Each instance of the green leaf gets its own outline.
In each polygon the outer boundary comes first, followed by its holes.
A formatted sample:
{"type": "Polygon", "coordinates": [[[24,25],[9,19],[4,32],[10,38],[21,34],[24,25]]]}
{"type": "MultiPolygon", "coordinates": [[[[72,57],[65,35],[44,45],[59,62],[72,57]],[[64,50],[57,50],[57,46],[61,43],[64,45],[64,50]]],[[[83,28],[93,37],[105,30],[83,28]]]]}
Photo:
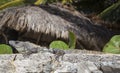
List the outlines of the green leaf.
{"type": "Polygon", "coordinates": [[[50,46],[48,47],[53,48],[56,49],[54,48],[59,49],[67,50],[70,49],[74,49],[76,45],[76,37],[74,33],[70,31],[69,32],[69,45],[68,45],[64,42],[59,40],[57,41],[53,41],[50,45],[50,46]]]}
{"type": "Polygon", "coordinates": [[[113,13],[116,9],[117,8],[120,6],[120,0],[116,3],[115,3],[107,8],[101,12],[98,16],[103,19],[107,19],[112,13],[113,15],[113,13]]]}
{"type": "Polygon", "coordinates": [[[68,3],[72,3],[74,1],[70,0],[62,0],[62,2],[63,4],[68,3]]]}
{"type": "Polygon", "coordinates": [[[70,31],[69,32],[69,47],[70,49],[74,49],[76,45],[76,37],[74,33],[70,31]]]}
{"type": "Polygon", "coordinates": [[[11,47],[8,45],[4,44],[0,44],[0,54],[12,54],[13,52],[12,51],[12,47],[11,47]]]}
{"type": "Polygon", "coordinates": [[[116,35],[114,36],[113,36],[109,42],[104,46],[103,51],[103,52],[116,54],[120,54],[120,35],[116,35]]]}
{"type": "Polygon", "coordinates": [[[15,0],[8,2],[2,5],[0,5],[0,10],[4,9],[8,7],[17,6],[24,4],[24,0],[15,0]]]}
{"type": "Polygon", "coordinates": [[[49,46],[50,48],[57,49],[61,49],[66,50],[70,48],[68,46],[65,42],[58,40],[57,41],[53,41],[49,46]]]}
{"type": "Polygon", "coordinates": [[[13,0],[0,0],[0,5],[4,4],[11,1],[13,0]]]}
{"type": "Polygon", "coordinates": [[[37,5],[44,4],[48,1],[46,0],[37,0],[34,4],[37,5]]]}

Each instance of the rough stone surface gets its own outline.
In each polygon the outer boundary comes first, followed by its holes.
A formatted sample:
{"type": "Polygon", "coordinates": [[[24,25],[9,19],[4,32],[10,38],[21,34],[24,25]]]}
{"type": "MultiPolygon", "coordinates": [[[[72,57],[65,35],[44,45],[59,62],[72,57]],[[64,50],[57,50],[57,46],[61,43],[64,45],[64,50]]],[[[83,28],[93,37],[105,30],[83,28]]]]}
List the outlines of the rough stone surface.
{"type": "MultiPolygon", "coordinates": [[[[98,52],[98,54],[94,51],[92,52],[84,50],[74,50],[62,51],[66,53],[58,55],[58,53],[55,53],[54,49],[47,49],[43,47],[43,48],[39,46],[36,45],[37,49],[42,49],[34,53],[33,53],[25,55],[26,52],[25,52],[21,54],[10,54],[0,55],[0,73],[119,73],[120,71],[120,55],[114,54],[105,54],[98,52]],[[76,51],[78,52],[75,52],[76,51]]],[[[16,46],[18,47],[19,45],[18,43],[21,43],[23,44],[27,42],[21,42],[20,41],[15,45],[16,46]]],[[[36,46],[31,46],[31,48],[34,48],[36,46]]],[[[28,42],[26,43],[29,44],[33,44],[28,42]]],[[[59,52],[59,49],[58,51],[55,52],[59,52]]],[[[14,42],[16,42],[15,41],[11,41],[14,42]]]]}

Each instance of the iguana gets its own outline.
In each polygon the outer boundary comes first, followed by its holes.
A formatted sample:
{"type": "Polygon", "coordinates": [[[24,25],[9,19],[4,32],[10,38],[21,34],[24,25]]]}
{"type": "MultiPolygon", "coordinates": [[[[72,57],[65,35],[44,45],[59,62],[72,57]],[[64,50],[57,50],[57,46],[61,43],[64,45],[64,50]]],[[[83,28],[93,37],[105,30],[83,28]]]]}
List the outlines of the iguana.
{"type": "Polygon", "coordinates": [[[0,10],[4,9],[8,7],[16,6],[30,4],[37,5],[49,3],[60,1],[62,1],[63,4],[68,2],[71,3],[73,1],[71,0],[3,0],[2,2],[1,0],[0,6],[0,10]],[[3,1],[3,5],[2,3],[3,1]]]}

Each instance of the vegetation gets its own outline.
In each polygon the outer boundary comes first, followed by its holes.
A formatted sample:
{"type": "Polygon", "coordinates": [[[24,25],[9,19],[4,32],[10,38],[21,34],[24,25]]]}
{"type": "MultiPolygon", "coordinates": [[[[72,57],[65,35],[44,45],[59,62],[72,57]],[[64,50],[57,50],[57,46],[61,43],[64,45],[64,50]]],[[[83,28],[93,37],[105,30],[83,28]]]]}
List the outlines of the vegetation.
{"type": "Polygon", "coordinates": [[[12,51],[12,47],[11,47],[8,45],[4,44],[0,44],[0,54],[12,54],[13,52],[12,51]]]}
{"type": "MultiPolygon", "coordinates": [[[[1,0],[0,5],[0,10],[1,10],[8,7],[17,6],[27,4],[32,4],[37,5],[49,3],[60,1],[61,0],[1,0]]],[[[61,1],[64,5],[64,3],[71,3],[73,1],[71,0],[63,0],[61,1]]]]}
{"type": "Polygon", "coordinates": [[[74,33],[70,31],[69,32],[69,41],[68,45],[64,42],[59,40],[57,41],[53,41],[50,45],[49,47],[55,49],[61,49],[66,50],[71,49],[75,49],[76,41],[76,37],[74,33]]]}
{"type": "Polygon", "coordinates": [[[69,47],[65,42],[58,40],[51,42],[50,46],[48,47],[55,49],[63,49],[64,50],[69,49],[69,47]]]}
{"type": "Polygon", "coordinates": [[[76,45],[76,37],[74,33],[70,31],[69,32],[69,47],[70,49],[74,49],[76,45]]]}
{"type": "Polygon", "coordinates": [[[108,14],[112,12],[111,11],[115,10],[116,8],[120,6],[120,1],[112,5],[100,13],[99,16],[103,18],[108,14]]]}
{"type": "Polygon", "coordinates": [[[115,35],[115,37],[114,35],[108,43],[107,43],[103,49],[103,52],[109,53],[120,54],[120,35],[115,35]]]}
{"type": "Polygon", "coordinates": [[[58,2],[62,2],[63,4],[68,3],[72,3],[72,0],[38,0],[33,4],[37,5],[49,3],[58,2]]]}

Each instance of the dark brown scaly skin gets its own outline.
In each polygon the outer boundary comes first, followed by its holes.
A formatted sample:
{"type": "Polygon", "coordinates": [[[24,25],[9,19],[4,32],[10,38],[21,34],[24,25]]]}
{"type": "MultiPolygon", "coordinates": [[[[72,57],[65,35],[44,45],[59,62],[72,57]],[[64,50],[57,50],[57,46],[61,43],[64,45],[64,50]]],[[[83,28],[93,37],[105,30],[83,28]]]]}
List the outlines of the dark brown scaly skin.
{"type": "MultiPolygon", "coordinates": [[[[18,33],[22,33],[23,34],[19,35],[19,40],[26,41],[30,41],[36,43],[37,39],[38,40],[38,44],[44,44],[42,45],[47,46],[54,40],[62,40],[66,42],[68,42],[68,38],[64,38],[65,36],[66,35],[62,36],[61,35],[66,34],[61,31],[67,32],[68,30],[74,32],[77,38],[77,41],[76,48],[81,49],[81,45],[83,49],[93,50],[97,50],[101,51],[103,47],[109,40],[113,35],[112,35],[110,31],[105,28],[101,26],[94,25],[94,23],[90,20],[79,13],[75,13],[63,8],[59,7],[55,5],[51,5],[51,4],[49,5],[43,5],[39,7],[33,6],[24,6],[11,8],[4,10],[0,13],[0,29],[7,28],[5,27],[16,30],[18,33]],[[26,16],[31,16],[31,20],[29,21],[28,22],[29,18],[26,16]],[[38,38],[38,37],[40,37],[39,41],[38,38]],[[36,26],[38,27],[33,27],[36,26]],[[38,30],[35,29],[37,28],[38,30]],[[50,32],[47,31],[49,30],[50,32]],[[59,34],[60,36],[58,36],[59,34]],[[53,30],[55,31],[52,31],[53,30]],[[47,32],[49,33],[46,33],[47,32]]],[[[4,31],[8,30],[10,29],[6,29],[4,31]]],[[[11,34],[6,34],[9,35],[11,34]]]]}

